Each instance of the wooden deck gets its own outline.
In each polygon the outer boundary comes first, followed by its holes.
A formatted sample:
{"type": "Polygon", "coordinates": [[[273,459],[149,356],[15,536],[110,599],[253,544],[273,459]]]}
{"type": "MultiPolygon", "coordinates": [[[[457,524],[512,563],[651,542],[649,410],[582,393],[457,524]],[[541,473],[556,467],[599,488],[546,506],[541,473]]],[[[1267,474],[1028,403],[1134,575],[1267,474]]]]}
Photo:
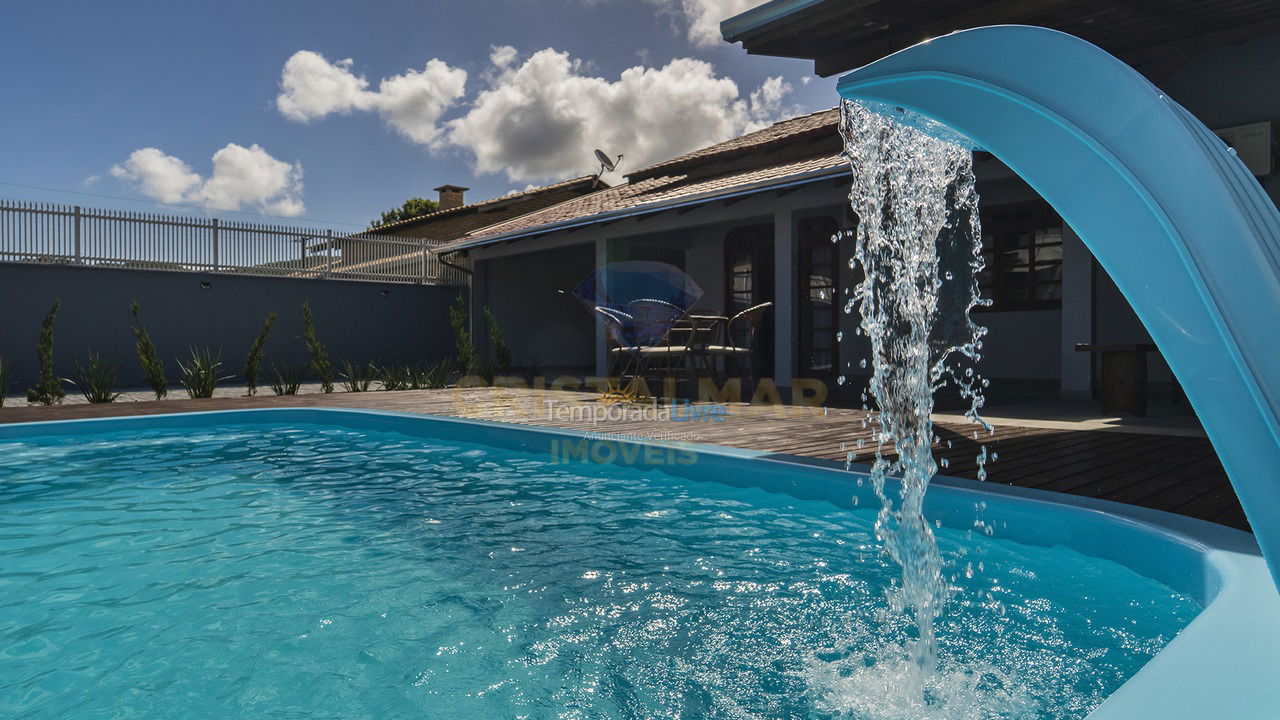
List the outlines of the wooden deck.
{"type": "MultiPolygon", "coordinates": [[[[649,419],[613,420],[595,424],[580,415],[600,405],[587,393],[496,388],[442,390],[319,394],[40,407],[0,407],[0,423],[272,407],[347,407],[433,414],[716,444],[837,461],[853,451],[855,463],[867,461],[876,453],[866,413],[859,410],[730,404],[725,422],[680,423],[649,419]]],[[[990,481],[1118,501],[1187,515],[1242,529],[1249,529],[1242,510],[1211,444],[1205,438],[1105,431],[1080,431],[1004,425],[988,436],[972,425],[943,422],[935,426],[941,440],[934,452],[950,462],[941,474],[974,478],[979,443],[999,456],[988,467],[990,481]]]]}

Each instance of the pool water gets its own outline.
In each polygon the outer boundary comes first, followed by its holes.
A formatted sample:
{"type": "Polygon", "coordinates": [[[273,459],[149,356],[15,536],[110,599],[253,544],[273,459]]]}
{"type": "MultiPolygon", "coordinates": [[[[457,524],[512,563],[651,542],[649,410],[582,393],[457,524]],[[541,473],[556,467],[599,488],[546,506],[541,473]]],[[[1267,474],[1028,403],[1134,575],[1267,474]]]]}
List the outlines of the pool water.
{"type": "Polygon", "coordinates": [[[886,593],[899,574],[873,539],[874,511],[677,477],[658,469],[556,462],[546,456],[404,435],[307,424],[231,424],[199,430],[150,430],[0,442],[0,717],[519,718],[1080,718],[1133,674],[1201,610],[1192,600],[1118,565],[1061,548],[1031,547],[970,530],[937,531],[955,592],[939,623],[939,666],[922,705],[903,692],[912,628],[887,606],[886,593]]]}

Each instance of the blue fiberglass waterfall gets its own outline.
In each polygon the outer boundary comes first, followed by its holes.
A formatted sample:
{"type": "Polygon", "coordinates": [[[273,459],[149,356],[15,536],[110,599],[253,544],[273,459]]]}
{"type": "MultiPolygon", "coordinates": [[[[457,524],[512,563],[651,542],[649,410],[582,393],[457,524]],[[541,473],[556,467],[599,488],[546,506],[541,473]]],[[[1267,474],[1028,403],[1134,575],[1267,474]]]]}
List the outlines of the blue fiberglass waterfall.
{"type": "Polygon", "coordinates": [[[947,125],[999,158],[1033,187],[1081,237],[1130,302],[1181,383],[1226,468],[1276,582],[1280,586],[1280,278],[1280,215],[1257,181],[1217,136],[1133,69],[1093,45],[1068,34],[1037,27],[999,26],[956,32],[909,48],[842,76],[837,87],[843,97],[892,115],[904,108],[947,125]]]}

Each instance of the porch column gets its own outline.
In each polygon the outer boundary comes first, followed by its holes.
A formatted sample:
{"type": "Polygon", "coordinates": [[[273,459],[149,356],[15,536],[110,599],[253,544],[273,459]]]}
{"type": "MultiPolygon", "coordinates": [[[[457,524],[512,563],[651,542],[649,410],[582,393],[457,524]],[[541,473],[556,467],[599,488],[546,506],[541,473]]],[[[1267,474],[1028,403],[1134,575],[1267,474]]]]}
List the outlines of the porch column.
{"type": "Polygon", "coordinates": [[[1092,389],[1092,354],[1074,351],[1075,343],[1093,342],[1093,290],[1092,255],[1077,234],[1064,222],[1063,233],[1062,300],[1061,319],[1061,365],[1060,396],[1066,398],[1090,398],[1092,389]]]}
{"type": "Polygon", "coordinates": [[[791,388],[793,372],[794,338],[793,326],[794,318],[794,237],[791,210],[777,210],[774,214],[774,341],[774,380],[778,387],[791,388]]]}
{"type": "MultiPolygon", "coordinates": [[[[608,372],[608,345],[607,332],[602,321],[597,316],[594,321],[595,325],[595,376],[604,377],[608,372]]],[[[598,271],[608,263],[608,239],[600,238],[595,241],[595,267],[598,271]]]]}

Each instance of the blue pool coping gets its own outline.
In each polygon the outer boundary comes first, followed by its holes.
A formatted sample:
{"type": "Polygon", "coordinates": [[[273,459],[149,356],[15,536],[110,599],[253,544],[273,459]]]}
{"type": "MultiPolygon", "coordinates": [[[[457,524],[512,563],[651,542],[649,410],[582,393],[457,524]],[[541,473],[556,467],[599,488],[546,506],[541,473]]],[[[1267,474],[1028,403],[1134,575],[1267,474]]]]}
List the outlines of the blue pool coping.
{"type": "MultiPolygon", "coordinates": [[[[980,516],[994,525],[997,537],[1031,545],[1062,545],[1088,555],[1114,561],[1193,598],[1204,609],[1158,654],[1087,717],[1091,720],[1129,720],[1225,717],[1236,718],[1280,718],[1280,597],[1251,534],[1189,517],[1102,500],[939,475],[926,496],[926,515],[948,527],[972,530],[978,502],[986,505],[980,516]]],[[[392,411],[337,408],[266,408],[20,423],[0,425],[0,443],[36,438],[89,435],[143,429],[201,429],[224,424],[311,424],[473,443],[502,449],[543,454],[593,441],[616,445],[607,456],[642,458],[645,447],[677,452],[678,461],[655,464],[655,469],[689,479],[756,488],[801,498],[826,500],[843,507],[879,507],[866,476],[867,468],[760,451],[706,444],[647,442],[595,432],[392,411]]],[[[673,457],[670,453],[652,456],[660,460],[673,457]]]]}

